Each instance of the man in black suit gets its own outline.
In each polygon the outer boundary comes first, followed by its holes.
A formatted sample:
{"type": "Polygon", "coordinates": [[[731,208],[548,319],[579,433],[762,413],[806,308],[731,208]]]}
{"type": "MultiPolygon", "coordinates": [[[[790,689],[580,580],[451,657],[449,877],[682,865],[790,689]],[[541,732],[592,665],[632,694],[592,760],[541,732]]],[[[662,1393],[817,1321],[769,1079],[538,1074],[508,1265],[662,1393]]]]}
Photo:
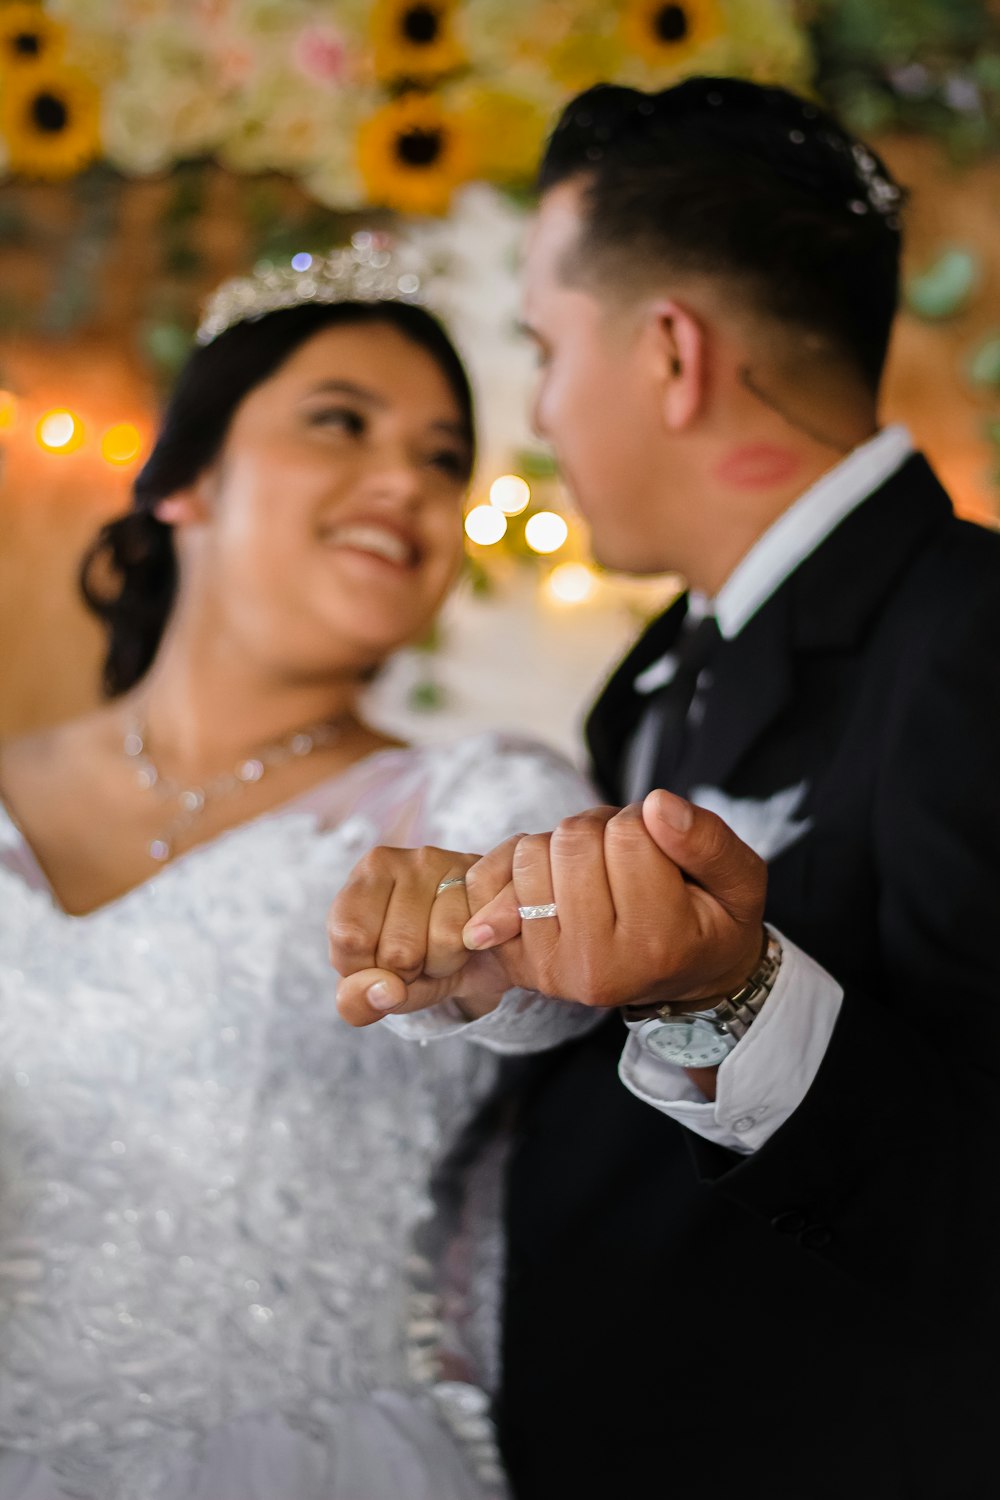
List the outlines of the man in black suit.
{"type": "Polygon", "coordinates": [[[619,570],[683,572],[691,590],[654,623],[606,688],[587,726],[596,775],[611,807],[495,851],[469,870],[469,947],[495,948],[511,982],[617,1010],[587,1038],[550,1054],[526,1081],[508,1192],[510,1247],[500,1431],[518,1500],[691,1495],[806,1500],[948,1500],[990,1493],[999,1353],[995,1253],[1000,961],[1000,538],[957,520],[939,482],[900,429],[878,430],[878,388],[898,293],[900,193],[881,162],[809,102],[733,80],[700,79],[654,95],[601,87],[573,102],[550,141],[526,271],[525,322],[542,358],[535,415],[591,528],[597,558],[619,570]]]}

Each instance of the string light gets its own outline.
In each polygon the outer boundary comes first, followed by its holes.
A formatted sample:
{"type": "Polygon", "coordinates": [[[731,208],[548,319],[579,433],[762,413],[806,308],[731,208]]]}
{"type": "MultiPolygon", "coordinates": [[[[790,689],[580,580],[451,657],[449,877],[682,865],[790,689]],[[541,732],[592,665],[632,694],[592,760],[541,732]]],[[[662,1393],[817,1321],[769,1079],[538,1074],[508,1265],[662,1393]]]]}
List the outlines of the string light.
{"type": "Polygon", "coordinates": [[[101,441],[101,453],[106,462],[115,467],[128,465],[138,458],[142,447],[142,437],[137,427],[133,423],[123,422],[111,426],[103,435],[101,441]]]}
{"type": "Polygon", "coordinates": [[[48,411],[40,420],[36,429],[38,442],[46,451],[64,453],[72,451],[80,446],[83,440],[83,430],[78,418],[70,411],[63,409],[48,411]]]}
{"type": "Polygon", "coordinates": [[[568,527],[565,519],[554,512],[540,511],[529,518],[525,528],[525,538],[530,548],[541,555],[556,552],[568,539],[568,527]]]}
{"type": "Polygon", "coordinates": [[[9,391],[0,389],[0,432],[12,430],[16,424],[18,407],[17,398],[9,391]]]}
{"type": "Polygon", "coordinates": [[[507,531],[507,518],[501,511],[488,504],[481,504],[470,510],[465,520],[465,530],[470,540],[478,545],[487,546],[493,545],[500,541],[507,531]]]}
{"type": "Polygon", "coordinates": [[[507,474],[499,477],[491,484],[489,495],[491,505],[508,516],[518,515],[526,509],[530,501],[531,495],[530,487],[525,480],[515,474],[507,474]]]}
{"type": "Polygon", "coordinates": [[[575,604],[584,602],[593,592],[595,585],[595,578],[590,569],[583,564],[566,562],[555,567],[547,580],[547,589],[551,596],[560,603],[575,604]]]}

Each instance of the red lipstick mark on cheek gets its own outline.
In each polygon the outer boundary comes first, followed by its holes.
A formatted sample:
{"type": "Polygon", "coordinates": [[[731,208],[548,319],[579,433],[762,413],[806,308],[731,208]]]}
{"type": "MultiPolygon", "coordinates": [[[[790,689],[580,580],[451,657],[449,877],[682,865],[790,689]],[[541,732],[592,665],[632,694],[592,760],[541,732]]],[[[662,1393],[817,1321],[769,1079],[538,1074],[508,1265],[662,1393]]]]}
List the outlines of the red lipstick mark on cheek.
{"type": "Polygon", "coordinates": [[[716,467],[714,478],[737,489],[754,489],[767,488],[787,483],[794,479],[800,467],[800,460],[793,451],[771,444],[759,443],[738,446],[727,453],[716,467]]]}

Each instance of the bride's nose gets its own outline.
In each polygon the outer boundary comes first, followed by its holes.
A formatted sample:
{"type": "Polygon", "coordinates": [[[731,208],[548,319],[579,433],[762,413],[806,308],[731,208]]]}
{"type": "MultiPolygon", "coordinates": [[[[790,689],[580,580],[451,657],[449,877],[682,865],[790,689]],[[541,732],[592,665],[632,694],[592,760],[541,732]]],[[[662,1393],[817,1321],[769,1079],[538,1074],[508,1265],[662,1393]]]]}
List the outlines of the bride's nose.
{"type": "Polygon", "coordinates": [[[424,471],[415,459],[402,450],[391,450],[372,455],[366,467],[361,484],[362,492],[367,499],[406,508],[415,508],[423,499],[424,471]]]}

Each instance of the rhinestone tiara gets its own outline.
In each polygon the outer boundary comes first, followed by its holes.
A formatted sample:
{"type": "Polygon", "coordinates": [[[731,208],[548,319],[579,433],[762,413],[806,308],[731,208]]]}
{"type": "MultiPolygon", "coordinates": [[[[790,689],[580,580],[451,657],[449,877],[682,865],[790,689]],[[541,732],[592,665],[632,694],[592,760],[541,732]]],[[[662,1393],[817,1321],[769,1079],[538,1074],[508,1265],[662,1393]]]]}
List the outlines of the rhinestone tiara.
{"type": "Polygon", "coordinates": [[[289,264],[279,265],[263,260],[249,276],[227,280],[208,299],[195,337],[200,345],[208,345],[236,323],[257,320],[273,312],[307,304],[328,305],[345,302],[400,301],[419,304],[425,300],[420,273],[391,244],[388,236],[376,232],[358,231],[347,246],[319,256],[302,253],[293,257],[289,264]]]}

